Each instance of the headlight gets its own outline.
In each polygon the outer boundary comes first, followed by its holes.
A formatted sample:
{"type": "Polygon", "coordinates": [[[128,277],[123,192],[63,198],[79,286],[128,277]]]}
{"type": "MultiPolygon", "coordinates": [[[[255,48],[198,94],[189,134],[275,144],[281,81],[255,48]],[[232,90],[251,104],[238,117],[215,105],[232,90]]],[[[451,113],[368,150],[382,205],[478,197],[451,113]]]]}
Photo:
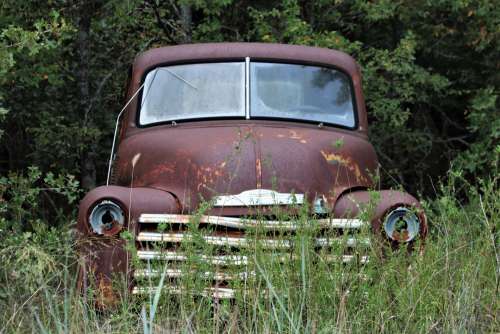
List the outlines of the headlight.
{"type": "Polygon", "coordinates": [[[98,234],[103,235],[113,235],[117,233],[122,229],[124,222],[124,215],[123,211],[120,206],[113,202],[108,200],[104,200],[95,206],[91,213],[89,217],[89,221],[93,231],[98,234]]]}
{"type": "Polygon", "coordinates": [[[404,207],[400,207],[393,210],[386,216],[384,224],[384,229],[388,237],[392,240],[400,242],[408,242],[414,239],[418,235],[419,231],[420,223],[419,219],[415,213],[409,209],[404,207]]]}

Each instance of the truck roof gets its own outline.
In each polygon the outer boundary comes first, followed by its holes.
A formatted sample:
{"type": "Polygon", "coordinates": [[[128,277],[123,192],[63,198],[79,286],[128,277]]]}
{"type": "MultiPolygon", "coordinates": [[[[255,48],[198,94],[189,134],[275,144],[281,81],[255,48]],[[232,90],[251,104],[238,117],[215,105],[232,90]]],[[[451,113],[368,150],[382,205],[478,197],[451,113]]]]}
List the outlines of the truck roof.
{"type": "Polygon", "coordinates": [[[323,48],[305,46],[267,43],[203,43],[199,44],[188,44],[155,48],[144,52],[138,55],[133,66],[142,71],[147,71],[152,68],[166,64],[177,63],[226,60],[241,60],[247,57],[262,60],[293,62],[317,64],[335,67],[353,76],[358,71],[356,62],[352,57],[341,51],[323,48]]]}

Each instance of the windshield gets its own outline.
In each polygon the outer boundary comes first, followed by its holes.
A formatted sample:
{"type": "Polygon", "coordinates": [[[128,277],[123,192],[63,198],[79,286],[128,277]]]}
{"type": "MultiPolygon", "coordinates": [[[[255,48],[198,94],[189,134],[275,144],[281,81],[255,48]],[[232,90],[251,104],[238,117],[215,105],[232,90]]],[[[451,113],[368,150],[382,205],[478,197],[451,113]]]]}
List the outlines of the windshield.
{"type": "Polygon", "coordinates": [[[158,68],[148,73],[144,83],[139,121],[143,125],[161,122],[200,118],[240,117],[255,118],[273,118],[309,121],[334,124],[352,128],[355,124],[352,90],[348,76],[341,72],[330,68],[292,64],[252,62],[246,67],[244,62],[232,62],[230,63],[213,63],[178,65],[158,68]],[[251,82],[246,92],[245,81],[251,82]]]}
{"type": "Polygon", "coordinates": [[[351,127],[355,125],[353,107],[349,81],[346,75],[341,72],[331,69],[313,66],[272,63],[252,63],[250,72],[251,92],[251,116],[256,117],[284,118],[331,123],[351,127]]]}
{"type": "Polygon", "coordinates": [[[146,76],[142,98],[140,118],[140,123],[145,124],[186,119],[217,117],[245,116],[245,109],[244,105],[245,97],[244,81],[245,77],[245,68],[244,63],[208,63],[206,64],[196,64],[161,67],[152,71],[146,76]]]}

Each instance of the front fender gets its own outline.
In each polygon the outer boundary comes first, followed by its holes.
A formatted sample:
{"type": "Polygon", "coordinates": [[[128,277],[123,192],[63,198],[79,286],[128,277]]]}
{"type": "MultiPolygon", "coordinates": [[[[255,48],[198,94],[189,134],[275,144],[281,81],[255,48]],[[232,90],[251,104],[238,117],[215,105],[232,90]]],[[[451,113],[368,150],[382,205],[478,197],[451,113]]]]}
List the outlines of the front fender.
{"type": "Polygon", "coordinates": [[[131,188],[116,186],[102,186],[94,189],[85,196],[80,203],[77,226],[77,230],[84,235],[93,235],[88,219],[91,212],[95,205],[104,200],[111,200],[115,202],[124,210],[126,219],[124,228],[130,228],[142,213],[180,213],[181,209],[180,204],[176,197],[170,193],[159,189],[139,187],[135,188],[131,188]]]}
{"type": "Polygon", "coordinates": [[[409,194],[400,191],[388,190],[383,190],[374,192],[361,190],[363,191],[354,191],[341,195],[337,201],[334,208],[334,216],[342,218],[355,218],[361,215],[365,215],[371,223],[374,233],[380,233],[385,216],[392,210],[401,206],[414,209],[420,220],[420,236],[423,240],[426,237],[428,229],[426,216],[419,201],[409,194]]]}
{"type": "Polygon", "coordinates": [[[134,233],[137,220],[142,213],[181,213],[181,207],[176,197],[167,191],[150,188],[129,188],[117,186],[101,186],[90,191],[80,202],[77,229],[79,237],[76,247],[80,258],[78,283],[85,294],[92,287],[96,294],[96,304],[101,307],[112,305],[118,300],[117,289],[112,287],[113,277],[117,276],[125,278],[127,290],[131,288],[131,274],[129,266],[131,258],[126,246],[127,241],[121,238],[119,234],[113,235],[98,235],[93,232],[89,223],[89,216],[94,207],[103,200],[111,200],[120,206],[124,212],[125,218],[123,229],[134,233]]]}

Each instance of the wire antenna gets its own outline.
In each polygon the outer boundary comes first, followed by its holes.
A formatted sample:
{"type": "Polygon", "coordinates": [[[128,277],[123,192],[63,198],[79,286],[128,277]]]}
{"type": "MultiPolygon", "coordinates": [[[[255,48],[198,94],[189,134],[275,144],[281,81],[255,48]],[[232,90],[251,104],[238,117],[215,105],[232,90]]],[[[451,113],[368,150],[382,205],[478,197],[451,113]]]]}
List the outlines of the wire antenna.
{"type": "Polygon", "coordinates": [[[112,165],[114,158],[114,153],[119,122],[119,121],[123,113],[142,88],[144,87],[145,83],[143,83],[126,103],[119,113],[116,120],[114,133],[111,152],[108,165],[108,170],[107,177],[106,186],[109,186],[110,179],[111,175],[112,165]]]}

